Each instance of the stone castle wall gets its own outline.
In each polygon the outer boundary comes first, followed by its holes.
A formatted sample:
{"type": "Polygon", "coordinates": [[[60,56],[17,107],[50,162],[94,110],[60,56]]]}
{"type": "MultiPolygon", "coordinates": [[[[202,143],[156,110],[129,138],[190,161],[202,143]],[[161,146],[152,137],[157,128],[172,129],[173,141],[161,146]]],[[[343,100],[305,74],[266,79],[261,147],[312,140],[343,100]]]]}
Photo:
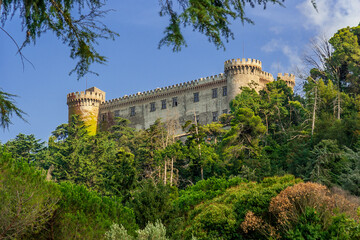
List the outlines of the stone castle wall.
{"type": "MultiPolygon", "coordinates": [[[[220,115],[229,111],[229,103],[236,95],[240,93],[240,87],[252,85],[258,90],[263,89],[267,83],[274,81],[273,76],[269,73],[262,71],[262,65],[261,61],[253,59],[234,59],[224,62],[224,73],[209,77],[199,79],[149,91],[124,96],[120,98],[105,101],[98,101],[93,105],[86,105],[93,109],[89,110],[82,105],[80,115],[84,114],[91,115],[91,121],[95,118],[94,112],[98,112],[98,123],[106,128],[114,124],[116,116],[131,120],[131,126],[140,129],[146,129],[158,119],[161,118],[163,122],[170,122],[175,123],[178,135],[182,132],[180,127],[188,120],[194,121],[195,119],[202,124],[207,124],[217,120],[220,115]]],[[[286,75],[279,74],[279,76],[287,82],[292,88],[295,84],[295,79],[294,75],[284,74],[286,75]]],[[[73,95],[68,95],[69,114],[75,113],[79,107],[74,108],[70,100],[73,95]]],[[[75,95],[76,102],[87,102],[91,98],[84,96],[84,100],[80,100],[82,95],[75,95]]],[[[105,98],[105,93],[100,90],[93,88],[84,91],[89,94],[91,89],[95,89],[102,92],[105,98]]]]}

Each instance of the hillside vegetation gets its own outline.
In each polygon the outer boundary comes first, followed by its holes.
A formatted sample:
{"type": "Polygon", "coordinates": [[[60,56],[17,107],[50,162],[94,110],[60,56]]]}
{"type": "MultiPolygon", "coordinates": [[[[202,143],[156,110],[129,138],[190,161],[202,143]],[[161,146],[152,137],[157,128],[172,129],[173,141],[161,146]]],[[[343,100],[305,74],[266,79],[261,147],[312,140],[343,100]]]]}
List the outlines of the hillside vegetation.
{"type": "Polygon", "coordinates": [[[139,131],[129,127],[129,121],[121,118],[108,130],[91,137],[79,117],[74,115],[70,123],[57,126],[46,144],[32,135],[19,134],[16,138],[0,146],[0,239],[189,239],[193,240],[212,239],[360,239],[359,207],[360,181],[360,26],[339,30],[325,45],[313,50],[320,59],[307,59],[314,65],[304,82],[301,94],[296,94],[280,79],[268,84],[264,90],[257,92],[249,86],[243,88],[241,93],[230,104],[231,113],[220,116],[220,121],[205,125],[188,122],[183,127],[188,134],[185,141],[177,140],[171,133],[170,124],[158,120],[148,129],[139,131]]]}

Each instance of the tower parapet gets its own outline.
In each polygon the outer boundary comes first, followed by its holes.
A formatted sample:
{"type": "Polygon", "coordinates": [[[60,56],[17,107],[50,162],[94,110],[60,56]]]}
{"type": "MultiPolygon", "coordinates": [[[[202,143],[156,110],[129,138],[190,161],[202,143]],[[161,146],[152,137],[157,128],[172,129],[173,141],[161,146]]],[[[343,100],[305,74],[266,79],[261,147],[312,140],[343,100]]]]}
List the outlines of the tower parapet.
{"type": "Polygon", "coordinates": [[[293,89],[294,89],[295,83],[295,76],[296,75],[287,73],[281,74],[283,73],[278,73],[278,74],[277,78],[282,80],[285,81],[287,85],[293,89]]]}
{"type": "Polygon", "coordinates": [[[225,61],[224,68],[226,73],[227,69],[228,70],[239,68],[247,66],[247,67],[251,67],[259,69],[261,72],[262,64],[260,60],[248,58],[249,59],[241,58],[243,59],[238,58],[236,59],[232,59],[225,61]]]}
{"type": "Polygon", "coordinates": [[[249,59],[251,58],[246,59],[232,59],[224,62],[224,69],[225,75],[227,79],[228,99],[229,103],[233,99],[234,99],[236,95],[240,93],[240,87],[248,86],[254,83],[257,90],[263,89],[268,82],[274,81],[272,74],[262,71],[262,62],[258,60],[254,59],[249,59]]]}
{"type": "Polygon", "coordinates": [[[71,116],[75,114],[79,115],[81,119],[87,127],[87,129],[91,135],[95,135],[97,131],[97,127],[99,112],[100,103],[101,104],[105,102],[105,94],[106,93],[95,87],[93,87],[81,92],[68,93],[67,97],[67,101],[69,116],[69,121],[71,120],[71,116]]]}

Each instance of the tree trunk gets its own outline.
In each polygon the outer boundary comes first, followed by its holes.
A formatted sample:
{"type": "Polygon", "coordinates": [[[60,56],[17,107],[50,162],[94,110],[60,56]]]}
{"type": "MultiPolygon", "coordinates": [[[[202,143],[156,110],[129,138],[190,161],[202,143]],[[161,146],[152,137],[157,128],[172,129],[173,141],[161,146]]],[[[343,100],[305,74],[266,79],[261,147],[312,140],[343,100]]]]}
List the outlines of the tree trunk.
{"type": "Polygon", "coordinates": [[[164,169],[164,185],[166,185],[167,181],[167,160],[165,160],[164,169]]]}
{"type": "Polygon", "coordinates": [[[170,186],[172,186],[173,180],[173,170],[174,158],[171,158],[171,171],[170,175],[171,173],[170,178],[170,186]]]}
{"type": "Polygon", "coordinates": [[[338,108],[337,106],[338,110],[337,108],[338,112],[337,115],[337,119],[339,119],[340,121],[341,117],[340,119],[341,115],[341,101],[340,96],[341,98],[340,88],[338,92],[337,102],[338,108]]]}
{"type": "Polygon", "coordinates": [[[159,171],[158,169],[159,175],[159,181],[161,181],[161,166],[158,167],[159,171]]]}
{"type": "Polygon", "coordinates": [[[313,136],[315,125],[316,116],[317,100],[317,85],[315,88],[315,96],[314,101],[313,112],[312,121],[312,125],[311,136],[313,136]]]}

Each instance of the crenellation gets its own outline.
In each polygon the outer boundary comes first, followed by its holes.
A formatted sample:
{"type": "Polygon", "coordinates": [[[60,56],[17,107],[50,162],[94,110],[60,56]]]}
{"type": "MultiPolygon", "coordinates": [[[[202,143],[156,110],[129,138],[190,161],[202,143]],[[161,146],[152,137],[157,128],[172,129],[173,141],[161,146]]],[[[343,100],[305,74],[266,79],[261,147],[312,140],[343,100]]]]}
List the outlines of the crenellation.
{"type": "MultiPolygon", "coordinates": [[[[105,92],[94,87],[82,92],[68,93],[67,97],[69,109],[69,114],[78,114],[86,116],[92,116],[92,121],[97,122],[106,121],[105,126],[111,126],[114,122],[115,112],[119,116],[129,119],[134,127],[144,129],[149,127],[157,118],[161,118],[165,121],[169,118],[177,118],[178,122],[183,124],[184,119],[193,119],[193,110],[200,115],[200,123],[204,124],[212,122],[214,112],[218,112],[219,116],[225,110],[229,109],[229,102],[241,91],[241,87],[248,86],[253,82],[258,83],[257,91],[263,89],[268,82],[274,81],[273,75],[262,70],[262,62],[256,59],[246,58],[229,59],[224,62],[224,72],[214,75],[174,84],[159,88],[144,91],[131,94],[105,101],[105,92]],[[155,102],[155,110],[150,110],[150,103],[155,102]],[[196,102],[194,93],[197,93],[198,99],[196,102]],[[172,104],[175,98],[176,105],[172,104]],[[93,116],[97,116],[96,121],[94,120],[93,116]],[[214,89],[217,89],[216,93],[214,96],[214,89]],[[164,102],[166,107],[161,107],[164,102]]],[[[295,77],[291,74],[279,74],[278,77],[284,79],[289,86],[293,87],[295,83],[295,77]]]]}

